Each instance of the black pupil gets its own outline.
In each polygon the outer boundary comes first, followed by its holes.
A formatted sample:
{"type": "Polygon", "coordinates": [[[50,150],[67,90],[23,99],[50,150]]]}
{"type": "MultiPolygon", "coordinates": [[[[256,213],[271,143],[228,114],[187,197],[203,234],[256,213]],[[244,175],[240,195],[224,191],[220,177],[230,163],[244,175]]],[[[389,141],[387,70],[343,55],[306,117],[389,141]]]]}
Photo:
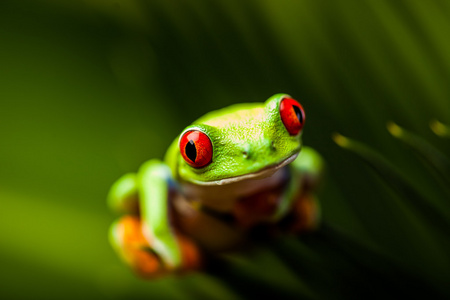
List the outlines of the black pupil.
{"type": "Polygon", "coordinates": [[[299,107],[294,105],[293,106],[294,110],[297,117],[301,125],[303,122],[303,116],[299,107]]]}
{"type": "Polygon", "coordinates": [[[189,141],[186,145],[185,150],[186,156],[193,162],[195,162],[197,156],[197,152],[194,141],[193,140],[189,140],[189,141]]]}

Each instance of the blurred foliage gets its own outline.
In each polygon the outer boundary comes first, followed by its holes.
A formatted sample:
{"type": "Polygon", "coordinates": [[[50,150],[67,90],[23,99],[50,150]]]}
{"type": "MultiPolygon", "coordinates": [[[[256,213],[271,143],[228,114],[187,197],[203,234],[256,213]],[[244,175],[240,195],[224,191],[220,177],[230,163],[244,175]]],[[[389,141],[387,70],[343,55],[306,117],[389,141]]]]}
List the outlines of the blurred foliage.
{"type": "Polygon", "coordinates": [[[94,0],[88,1],[2,0],[0,8],[0,299],[114,299],[118,298],[211,299],[254,298],[259,295],[279,297],[339,299],[376,297],[391,298],[427,292],[428,298],[449,297],[450,261],[449,218],[450,214],[448,168],[450,109],[450,38],[450,1],[339,1],[330,2],[306,0],[192,1],[94,0]],[[114,218],[106,208],[105,199],[109,185],[123,173],[136,170],[147,158],[162,157],[171,140],[189,123],[206,112],[235,103],[261,101],[278,92],[288,93],[302,102],[307,114],[304,143],[317,149],[327,160],[327,176],[319,195],[322,203],[324,225],[317,233],[300,237],[288,237],[256,242],[260,245],[247,253],[236,253],[214,258],[209,272],[147,282],[136,278],[115,256],[107,242],[106,231],[114,218]],[[331,137],[336,131],[346,136],[335,135],[336,144],[331,137]]]}

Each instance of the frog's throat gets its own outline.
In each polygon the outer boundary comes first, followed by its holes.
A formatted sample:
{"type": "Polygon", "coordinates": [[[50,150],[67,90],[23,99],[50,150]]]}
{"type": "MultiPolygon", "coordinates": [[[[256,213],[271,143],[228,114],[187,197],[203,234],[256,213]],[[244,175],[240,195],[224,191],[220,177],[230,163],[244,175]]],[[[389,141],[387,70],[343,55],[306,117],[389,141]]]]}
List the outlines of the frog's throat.
{"type": "Polygon", "coordinates": [[[199,185],[207,186],[224,185],[233,183],[249,179],[263,178],[272,175],[276,171],[284,167],[294,161],[300,153],[296,153],[291,156],[277,164],[266,167],[259,171],[252,173],[242,175],[233,177],[226,178],[214,181],[206,181],[188,180],[192,183],[199,185]]]}

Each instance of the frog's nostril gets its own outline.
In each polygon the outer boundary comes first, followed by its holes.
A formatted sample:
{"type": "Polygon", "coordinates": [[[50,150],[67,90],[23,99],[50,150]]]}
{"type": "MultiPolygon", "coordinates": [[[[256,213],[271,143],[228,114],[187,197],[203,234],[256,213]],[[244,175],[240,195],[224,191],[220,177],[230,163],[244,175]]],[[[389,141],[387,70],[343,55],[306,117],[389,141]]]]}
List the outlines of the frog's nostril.
{"type": "Polygon", "coordinates": [[[241,149],[243,157],[246,159],[250,158],[251,154],[251,145],[247,144],[245,144],[241,149]]]}
{"type": "Polygon", "coordinates": [[[276,150],[276,148],[274,143],[273,140],[270,144],[271,151],[272,150],[276,150]]]}

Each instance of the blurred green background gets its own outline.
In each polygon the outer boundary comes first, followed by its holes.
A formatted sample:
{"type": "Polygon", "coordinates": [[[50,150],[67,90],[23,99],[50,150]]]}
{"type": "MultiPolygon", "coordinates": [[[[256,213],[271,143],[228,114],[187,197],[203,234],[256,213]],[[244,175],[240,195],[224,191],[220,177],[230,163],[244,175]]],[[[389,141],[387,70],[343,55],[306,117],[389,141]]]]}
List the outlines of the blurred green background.
{"type": "MultiPolygon", "coordinates": [[[[424,148],[449,153],[449,140],[435,135],[428,126],[432,118],[450,124],[450,1],[315,1],[311,0],[195,1],[93,0],[87,1],[1,0],[0,9],[0,299],[249,299],[262,294],[275,297],[345,299],[374,296],[387,298],[424,293],[433,298],[450,296],[449,183],[430,166],[430,157],[424,159],[412,148],[392,136],[386,128],[387,121],[393,121],[434,146],[426,144],[424,148]],[[298,238],[287,237],[261,244],[249,253],[238,253],[218,258],[214,270],[178,278],[172,277],[156,281],[144,281],[137,278],[118,260],[107,242],[108,225],[117,217],[108,211],[105,200],[109,186],[123,173],[136,171],[140,164],[151,158],[162,158],[169,144],[185,126],[206,112],[239,102],[260,102],[279,92],[289,93],[304,105],[307,117],[303,143],[318,149],[327,162],[327,174],[319,194],[322,203],[324,226],[317,233],[298,238]],[[353,153],[339,147],[331,138],[335,131],[361,142],[388,161],[386,165],[359,150],[353,153]]],[[[444,159],[437,164],[446,167],[444,159]]]]}

